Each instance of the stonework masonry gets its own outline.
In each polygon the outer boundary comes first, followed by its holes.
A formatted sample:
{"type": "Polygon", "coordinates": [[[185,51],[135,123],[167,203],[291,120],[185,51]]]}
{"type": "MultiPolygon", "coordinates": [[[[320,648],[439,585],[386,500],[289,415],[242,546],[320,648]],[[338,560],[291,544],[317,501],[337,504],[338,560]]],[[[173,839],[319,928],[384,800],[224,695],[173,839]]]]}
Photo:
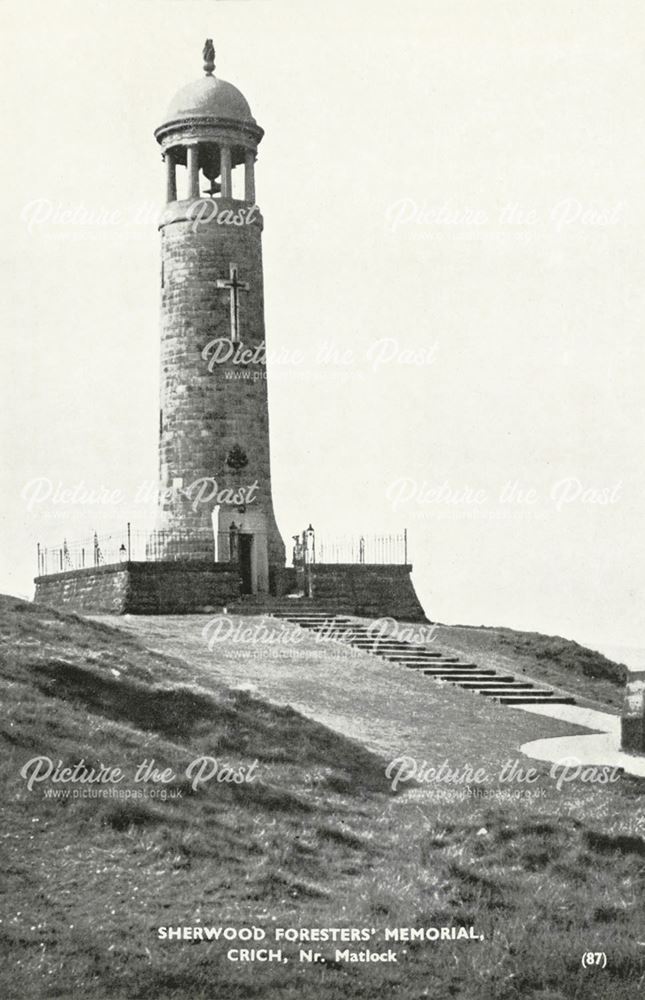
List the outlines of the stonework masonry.
{"type": "MultiPolygon", "coordinates": [[[[217,280],[228,277],[231,262],[236,263],[241,281],[249,284],[248,291],[241,292],[240,323],[241,347],[252,351],[264,344],[264,303],[261,244],[262,219],[258,212],[249,226],[220,225],[215,221],[197,225],[190,216],[190,202],[175,203],[161,228],[162,275],[160,458],[160,483],[169,490],[176,479],[182,479],[184,489],[209,477],[215,480],[219,491],[232,490],[233,496],[257,483],[245,512],[236,504],[226,504],[219,510],[219,531],[227,532],[231,521],[243,530],[250,519],[252,531],[266,535],[269,567],[285,565],[285,549],[275,521],[271,493],[266,367],[258,363],[236,364],[231,360],[209,365],[208,344],[230,340],[230,292],[217,287],[217,280]],[[249,463],[238,471],[227,466],[227,458],[235,447],[240,448],[249,463]]],[[[159,513],[159,529],[204,535],[212,528],[212,512],[216,500],[199,501],[199,487],[188,496],[179,495],[159,513]]],[[[244,205],[230,200],[231,207],[244,205]]]]}
{"type": "MultiPolygon", "coordinates": [[[[219,611],[224,607],[234,607],[239,600],[241,582],[238,568],[231,564],[185,560],[173,562],[132,562],[81,569],[36,578],[35,601],[84,614],[192,614],[219,611]]],[[[387,616],[409,621],[427,621],[416,595],[410,576],[411,567],[402,565],[317,564],[312,568],[313,598],[311,604],[330,612],[375,618],[387,616]]],[[[275,590],[277,595],[284,595],[294,590],[295,572],[290,567],[281,571],[275,590]]],[[[246,607],[247,613],[261,613],[270,609],[270,602],[265,609],[261,603],[246,607]]],[[[296,602],[300,608],[307,606],[307,598],[296,602]]],[[[237,613],[246,609],[238,606],[237,613]]]]}
{"type": "Polygon", "coordinates": [[[150,562],[117,564],[77,570],[36,578],[35,601],[75,612],[98,614],[176,614],[195,613],[218,610],[240,598],[240,577],[236,568],[223,564],[183,561],[174,563],[150,562]]]}
{"type": "Polygon", "coordinates": [[[259,360],[239,360],[238,350],[254,357],[265,350],[263,271],[261,243],[263,221],[255,199],[255,160],[264,132],[254,119],[245,96],[231,84],[214,75],[214,57],[204,61],[205,76],[181,89],[173,98],[155,135],[165,160],[167,204],[160,224],[161,240],[161,391],[159,425],[159,468],[163,499],[156,527],[169,545],[163,556],[171,555],[178,539],[197,539],[196,558],[241,561],[244,593],[268,594],[271,578],[285,565],[285,548],[275,520],[271,492],[266,366],[259,360]],[[216,483],[217,495],[204,498],[200,484],[216,483]],[[229,359],[218,356],[219,348],[231,348],[229,359]],[[178,172],[186,178],[181,195],[178,172]]]}
{"type": "Polygon", "coordinates": [[[374,618],[387,616],[410,621],[427,621],[426,616],[415,592],[411,577],[411,565],[315,564],[311,567],[313,588],[313,597],[317,603],[325,603],[335,612],[374,618]]]}

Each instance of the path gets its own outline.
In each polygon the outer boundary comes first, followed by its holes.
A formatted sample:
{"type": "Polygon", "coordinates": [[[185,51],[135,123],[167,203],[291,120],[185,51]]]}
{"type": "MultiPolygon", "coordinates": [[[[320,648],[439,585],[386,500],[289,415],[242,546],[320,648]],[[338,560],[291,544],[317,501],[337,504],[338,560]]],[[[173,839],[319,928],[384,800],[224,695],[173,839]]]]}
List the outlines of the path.
{"type": "Polygon", "coordinates": [[[598,733],[552,738],[544,738],[524,744],[520,747],[521,752],[535,759],[551,762],[559,761],[565,758],[574,758],[581,765],[603,765],[622,768],[629,774],[645,777],[645,756],[638,756],[625,753],[620,750],[621,726],[620,717],[576,706],[558,705],[525,706],[524,711],[559,719],[591,729],[602,730],[598,733]]]}

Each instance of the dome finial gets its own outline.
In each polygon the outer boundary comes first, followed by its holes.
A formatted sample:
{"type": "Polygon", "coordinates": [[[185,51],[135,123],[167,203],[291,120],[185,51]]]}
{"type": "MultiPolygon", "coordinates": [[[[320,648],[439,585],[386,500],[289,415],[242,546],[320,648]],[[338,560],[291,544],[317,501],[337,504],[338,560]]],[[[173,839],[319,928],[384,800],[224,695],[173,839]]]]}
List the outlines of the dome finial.
{"type": "Polygon", "coordinates": [[[212,39],[207,39],[204,45],[203,50],[204,70],[207,76],[212,76],[215,66],[215,52],[212,39]]]}

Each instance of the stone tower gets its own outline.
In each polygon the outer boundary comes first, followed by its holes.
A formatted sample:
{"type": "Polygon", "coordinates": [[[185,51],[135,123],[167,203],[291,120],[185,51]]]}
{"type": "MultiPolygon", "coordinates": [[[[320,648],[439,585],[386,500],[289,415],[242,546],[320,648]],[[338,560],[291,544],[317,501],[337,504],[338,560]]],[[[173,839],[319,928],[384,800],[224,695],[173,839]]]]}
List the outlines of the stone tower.
{"type": "MultiPolygon", "coordinates": [[[[303,532],[304,547],[296,543],[293,567],[285,568],[285,548],[273,514],[270,469],[261,239],[263,220],[255,200],[254,164],[263,134],[240,90],[214,76],[215,52],[209,39],[203,50],[205,76],[177,92],[156,132],[166,172],[166,203],[161,222],[161,401],[159,417],[159,468],[160,492],[156,532],[147,535],[144,554],[128,528],[121,539],[95,534],[89,549],[82,547],[75,567],[66,542],[50,553],[54,571],[48,572],[48,549],[38,549],[37,601],[86,613],[178,614],[203,612],[235,604],[241,593],[297,596],[320,601],[325,613],[426,620],[410,578],[406,541],[395,562],[366,560],[364,537],[348,563],[325,563],[321,545],[316,559],[313,527],[303,532]]],[[[248,601],[247,610],[266,608],[271,601],[248,601]]]]}
{"type": "Polygon", "coordinates": [[[285,548],[275,520],[271,491],[261,239],[263,220],[255,201],[254,171],[258,145],[264,135],[240,90],[213,75],[215,51],[209,39],[203,51],[205,76],[177,92],[154,136],[160,144],[166,172],[166,207],[161,220],[161,391],[159,423],[159,468],[162,491],[157,522],[160,531],[156,540],[165,557],[239,562],[243,593],[268,592],[274,574],[285,565],[285,548]]]}

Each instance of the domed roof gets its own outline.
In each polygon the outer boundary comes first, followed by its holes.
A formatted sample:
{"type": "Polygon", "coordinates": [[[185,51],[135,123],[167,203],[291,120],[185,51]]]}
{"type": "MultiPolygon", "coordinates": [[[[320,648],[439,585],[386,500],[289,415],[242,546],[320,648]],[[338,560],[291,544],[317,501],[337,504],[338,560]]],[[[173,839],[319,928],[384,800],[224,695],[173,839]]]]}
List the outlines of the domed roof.
{"type": "Polygon", "coordinates": [[[185,86],[178,91],[170,103],[165,116],[165,123],[181,119],[201,118],[226,119],[256,125],[255,120],[252,115],[249,105],[242,93],[233,85],[212,75],[208,75],[185,86]]]}

